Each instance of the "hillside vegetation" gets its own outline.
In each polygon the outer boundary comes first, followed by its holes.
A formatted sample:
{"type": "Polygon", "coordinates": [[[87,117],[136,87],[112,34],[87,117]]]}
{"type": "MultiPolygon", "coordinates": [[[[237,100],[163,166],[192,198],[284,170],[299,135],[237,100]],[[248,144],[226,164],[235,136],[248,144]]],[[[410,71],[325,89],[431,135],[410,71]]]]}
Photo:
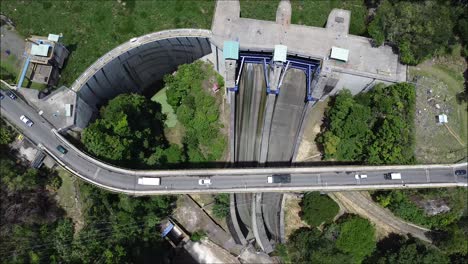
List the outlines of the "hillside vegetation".
{"type": "Polygon", "coordinates": [[[386,87],[382,84],[376,85],[373,90],[353,97],[349,91],[343,90],[331,101],[330,107],[326,112],[326,117],[324,123],[324,130],[317,138],[317,142],[323,147],[324,159],[343,161],[358,161],[370,164],[410,164],[414,162],[414,121],[415,93],[414,86],[406,83],[401,83],[386,87]]]}

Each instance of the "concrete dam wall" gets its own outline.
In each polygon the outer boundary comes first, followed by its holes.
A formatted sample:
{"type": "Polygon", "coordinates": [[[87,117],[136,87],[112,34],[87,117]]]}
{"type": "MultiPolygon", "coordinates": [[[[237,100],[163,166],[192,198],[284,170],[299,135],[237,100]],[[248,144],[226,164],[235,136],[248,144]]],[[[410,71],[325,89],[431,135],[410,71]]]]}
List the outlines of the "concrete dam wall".
{"type": "Polygon", "coordinates": [[[154,33],[134,39],[117,47],[99,59],[92,65],[77,79],[72,88],[77,94],[75,127],[84,128],[97,113],[99,108],[110,100],[122,93],[142,93],[151,86],[162,80],[165,74],[174,72],[179,65],[192,62],[212,52],[212,48],[209,39],[210,32],[206,30],[197,30],[184,29],[180,30],[172,30],[154,33]]]}

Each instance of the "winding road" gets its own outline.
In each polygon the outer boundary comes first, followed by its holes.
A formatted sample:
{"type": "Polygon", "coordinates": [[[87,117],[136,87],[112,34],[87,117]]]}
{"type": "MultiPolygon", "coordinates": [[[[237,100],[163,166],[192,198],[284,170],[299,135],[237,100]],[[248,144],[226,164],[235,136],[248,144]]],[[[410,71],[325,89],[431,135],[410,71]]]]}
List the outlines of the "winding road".
{"type": "Polygon", "coordinates": [[[316,167],[251,168],[205,169],[171,170],[133,170],[121,168],[104,163],[88,155],[75,147],[61,135],[41,116],[30,106],[20,98],[13,100],[6,96],[0,102],[1,115],[18,128],[24,135],[46,152],[62,166],[73,174],[94,185],[111,191],[133,195],[179,194],[192,193],[253,192],[323,191],[363,190],[376,189],[413,188],[468,186],[466,176],[456,176],[453,172],[457,169],[467,169],[467,163],[450,165],[375,166],[340,166],[316,167]],[[267,184],[267,175],[278,174],[291,174],[291,183],[285,184],[267,184]],[[141,176],[150,177],[161,177],[161,185],[157,186],[140,185],[136,182],[141,176]],[[402,173],[402,180],[385,180],[383,174],[397,171],[402,173]],[[208,186],[198,186],[198,177],[211,177],[212,185],[208,186]],[[20,115],[25,115],[35,123],[32,127],[27,127],[20,119],[20,115]],[[366,173],[369,178],[360,180],[354,178],[355,172],[366,173]],[[55,149],[59,144],[68,149],[68,154],[62,154],[55,149]]]}

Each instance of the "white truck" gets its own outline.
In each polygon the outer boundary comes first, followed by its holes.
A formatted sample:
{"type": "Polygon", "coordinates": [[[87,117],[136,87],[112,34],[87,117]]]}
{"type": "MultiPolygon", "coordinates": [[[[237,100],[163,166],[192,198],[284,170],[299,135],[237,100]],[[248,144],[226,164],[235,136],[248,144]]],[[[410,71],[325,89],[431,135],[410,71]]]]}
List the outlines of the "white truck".
{"type": "Polygon", "coordinates": [[[385,174],[385,179],[390,180],[399,180],[403,179],[401,177],[401,173],[389,173],[385,174]]]}
{"type": "Polygon", "coordinates": [[[143,185],[160,185],[160,178],[145,177],[141,177],[139,178],[138,179],[138,184],[143,185]]]}

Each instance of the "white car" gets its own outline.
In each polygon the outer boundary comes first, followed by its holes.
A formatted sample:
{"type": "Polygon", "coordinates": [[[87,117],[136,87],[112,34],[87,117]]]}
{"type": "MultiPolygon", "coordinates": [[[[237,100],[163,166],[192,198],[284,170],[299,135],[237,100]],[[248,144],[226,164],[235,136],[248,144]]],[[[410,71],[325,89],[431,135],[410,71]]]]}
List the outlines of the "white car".
{"type": "Polygon", "coordinates": [[[363,174],[356,174],[355,177],[355,179],[366,179],[367,177],[367,175],[363,174]]]}
{"type": "Polygon", "coordinates": [[[136,37],[132,38],[131,37],[130,42],[132,42],[132,43],[138,40],[138,38],[136,37]]]}
{"type": "Polygon", "coordinates": [[[211,185],[211,179],[209,178],[201,178],[203,179],[199,179],[199,185],[207,185],[205,186],[211,185]]]}
{"type": "Polygon", "coordinates": [[[28,118],[24,115],[23,114],[20,118],[20,120],[28,126],[31,127],[34,123],[28,118]]]}

